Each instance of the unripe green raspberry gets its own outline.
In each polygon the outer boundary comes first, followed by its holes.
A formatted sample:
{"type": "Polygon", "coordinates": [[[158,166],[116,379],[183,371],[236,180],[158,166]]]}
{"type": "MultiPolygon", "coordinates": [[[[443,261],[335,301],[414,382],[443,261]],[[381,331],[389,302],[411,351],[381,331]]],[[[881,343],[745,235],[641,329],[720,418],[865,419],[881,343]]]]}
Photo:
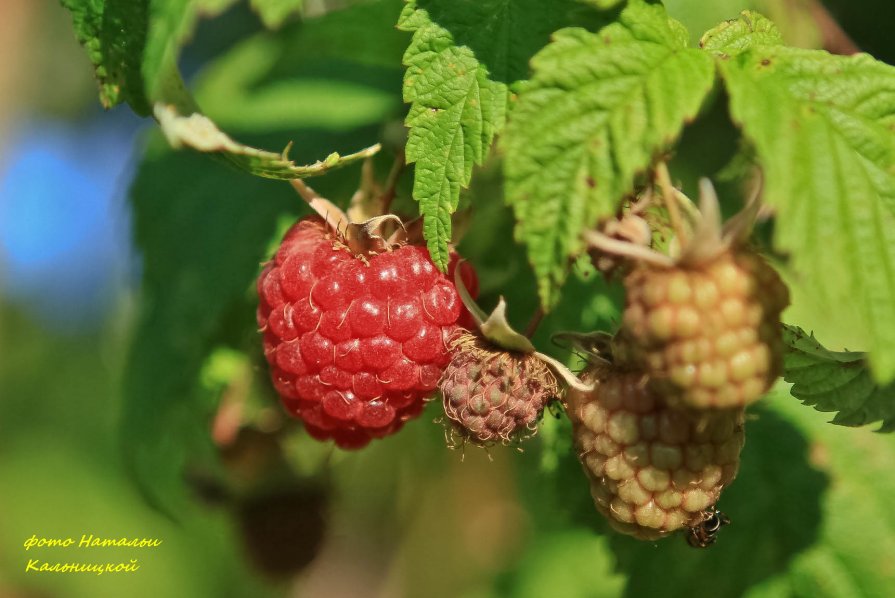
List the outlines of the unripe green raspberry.
{"type": "Polygon", "coordinates": [[[506,351],[494,346],[482,337],[464,331],[450,344],[452,359],[445,372],[440,383],[445,413],[463,441],[468,440],[480,445],[499,443],[507,444],[515,440],[520,440],[536,431],[537,420],[545,405],[557,396],[558,386],[555,377],[543,361],[534,355],[506,351]]]}
{"type": "Polygon", "coordinates": [[[737,472],[740,454],[744,441],[742,409],[719,411],[689,411],[669,408],[650,388],[644,374],[614,370],[607,366],[587,373],[584,378],[599,381],[594,391],[588,392],[570,389],[567,394],[567,405],[579,458],[590,481],[591,491],[596,507],[617,531],[646,540],[658,539],[676,530],[701,524],[705,511],[716,503],[723,488],[733,480],[737,472]]]}
{"type": "Polygon", "coordinates": [[[626,303],[622,327],[614,350],[621,360],[646,371],[654,388],[672,405],[702,409],[743,407],[759,399],[780,375],[782,366],[781,312],[788,304],[788,291],[775,271],[756,254],[742,249],[722,253],[708,262],[695,266],[680,264],[670,268],[640,263],[625,279],[626,303]]]}

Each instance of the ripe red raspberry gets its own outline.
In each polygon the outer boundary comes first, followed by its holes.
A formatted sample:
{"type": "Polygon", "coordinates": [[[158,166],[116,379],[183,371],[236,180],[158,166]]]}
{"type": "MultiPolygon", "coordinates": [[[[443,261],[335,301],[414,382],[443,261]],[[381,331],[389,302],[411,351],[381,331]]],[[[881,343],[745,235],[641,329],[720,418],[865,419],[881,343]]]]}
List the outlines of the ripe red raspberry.
{"type": "Polygon", "coordinates": [[[744,249],[722,253],[707,262],[696,265],[678,264],[669,268],[639,263],[625,279],[626,305],[616,355],[649,373],[652,386],[672,405],[704,409],[742,407],[755,401],[765,394],[782,371],[782,328],[779,315],[788,304],[788,291],[775,271],[757,255],[744,249]]]}
{"type": "Polygon", "coordinates": [[[451,342],[452,360],[446,369],[440,385],[445,413],[462,440],[469,440],[480,445],[490,445],[498,442],[507,444],[535,431],[538,418],[546,403],[557,396],[558,386],[555,377],[544,362],[534,355],[506,351],[493,345],[479,335],[464,332],[451,342]]]}
{"type": "Polygon", "coordinates": [[[333,438],[342,448],[361,448],[372,439],[390,435],[421,411],[424,398],[433,392],[449,359],[447,344],[464,309],[451,279],[439,272],[424,248],[408,245],[359,259],[321,218],[314,216],[301,219],[287,233],[272,262],[266,265],[258,280],[258,324],[264,335],[264,351],[271,368],[273,383],[287,409],[303,421],[309,433],[319,439],[333,438]]]}
{"type": "Polygon", "coordinates": [[[704,512],[715,504],[721,492],[735,477],[744,440],[742,409],[721,411],[691,411],[668,408],[649,387],[644,374],[602,368],[587,373],[584,378],[600,382],[592,392],[584,392],[570,388],[567,394],[567,405],[579,457],[590,481],[591,491],[596,507],[617,531],[647,540],[657,539],[681,528],[699,526],[705,518],[704,512]]]}

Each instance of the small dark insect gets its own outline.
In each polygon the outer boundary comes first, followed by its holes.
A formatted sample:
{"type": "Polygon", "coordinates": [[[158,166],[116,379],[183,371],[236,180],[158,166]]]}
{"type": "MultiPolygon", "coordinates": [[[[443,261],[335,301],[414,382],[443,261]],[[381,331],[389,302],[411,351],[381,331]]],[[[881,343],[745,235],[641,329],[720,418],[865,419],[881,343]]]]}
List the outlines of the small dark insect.
{"type": "Polygon", "coordinates": [[[722,512],[712,508],[703,511],[703,520],[700,524],[688,528],[687,541],[690,546],[697,548],[707,548],[715,542],[718,532],[723,526],[731,523],[729,517],[722,512]]]}

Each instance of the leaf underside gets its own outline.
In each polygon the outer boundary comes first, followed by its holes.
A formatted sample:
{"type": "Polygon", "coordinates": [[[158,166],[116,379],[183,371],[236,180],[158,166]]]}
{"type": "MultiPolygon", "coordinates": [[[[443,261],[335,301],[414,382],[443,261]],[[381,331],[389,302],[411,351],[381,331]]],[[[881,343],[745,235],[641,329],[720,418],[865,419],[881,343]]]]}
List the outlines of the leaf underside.
{"type": "Polygon", "coordinates": [[[179,116],[173,107],[157,104],[154,113],[170,145],[174,148],[186,147],[202,152],[217,155],[236,167],[261,177],[284,180],[309,177],[322,174],[328,171],[375,155],[381,147],[377,144],[349,155],[341,156],[337,153],[332,153],[323,160],[307,166],[300,166],[289,160],[286,151],[280,154],[264,151],[237,143],[218,129],[214,123],[206,117],[196,113],[189,116],[179,116]]]}

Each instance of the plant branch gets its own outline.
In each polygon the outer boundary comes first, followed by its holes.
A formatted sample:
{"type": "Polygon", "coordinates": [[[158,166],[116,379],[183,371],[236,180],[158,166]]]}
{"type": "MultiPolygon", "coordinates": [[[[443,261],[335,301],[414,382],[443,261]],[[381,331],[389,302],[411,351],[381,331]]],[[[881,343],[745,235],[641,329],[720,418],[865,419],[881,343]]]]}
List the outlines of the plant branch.
{"type": "Polygon", "coordinates": [[[393,164],[386,181],[386,186],[380,199],[380,203],[383,213],[388,213],[392,202],[396,194],[396,188],[401,175],[406,167],[406,162],[404,150],[400,149],[397,153],[393,164]]]}
{"type": "Polygon", "coordinates": [[[543,319],[545,314],[543,309],[540,305],[532,316],[525,330],[524,335],[530,339],[534,335],[543,319]]]}
{"type": "Polygon", "coordinates": [[[818,0],[812,0],[809,5],[809,10],[820,30],[822,35],[824,49],[834,54],[845,55],[850,55],[858,53],[861,51],[857,45],[843,29],[826,7],[818,0]]]}

